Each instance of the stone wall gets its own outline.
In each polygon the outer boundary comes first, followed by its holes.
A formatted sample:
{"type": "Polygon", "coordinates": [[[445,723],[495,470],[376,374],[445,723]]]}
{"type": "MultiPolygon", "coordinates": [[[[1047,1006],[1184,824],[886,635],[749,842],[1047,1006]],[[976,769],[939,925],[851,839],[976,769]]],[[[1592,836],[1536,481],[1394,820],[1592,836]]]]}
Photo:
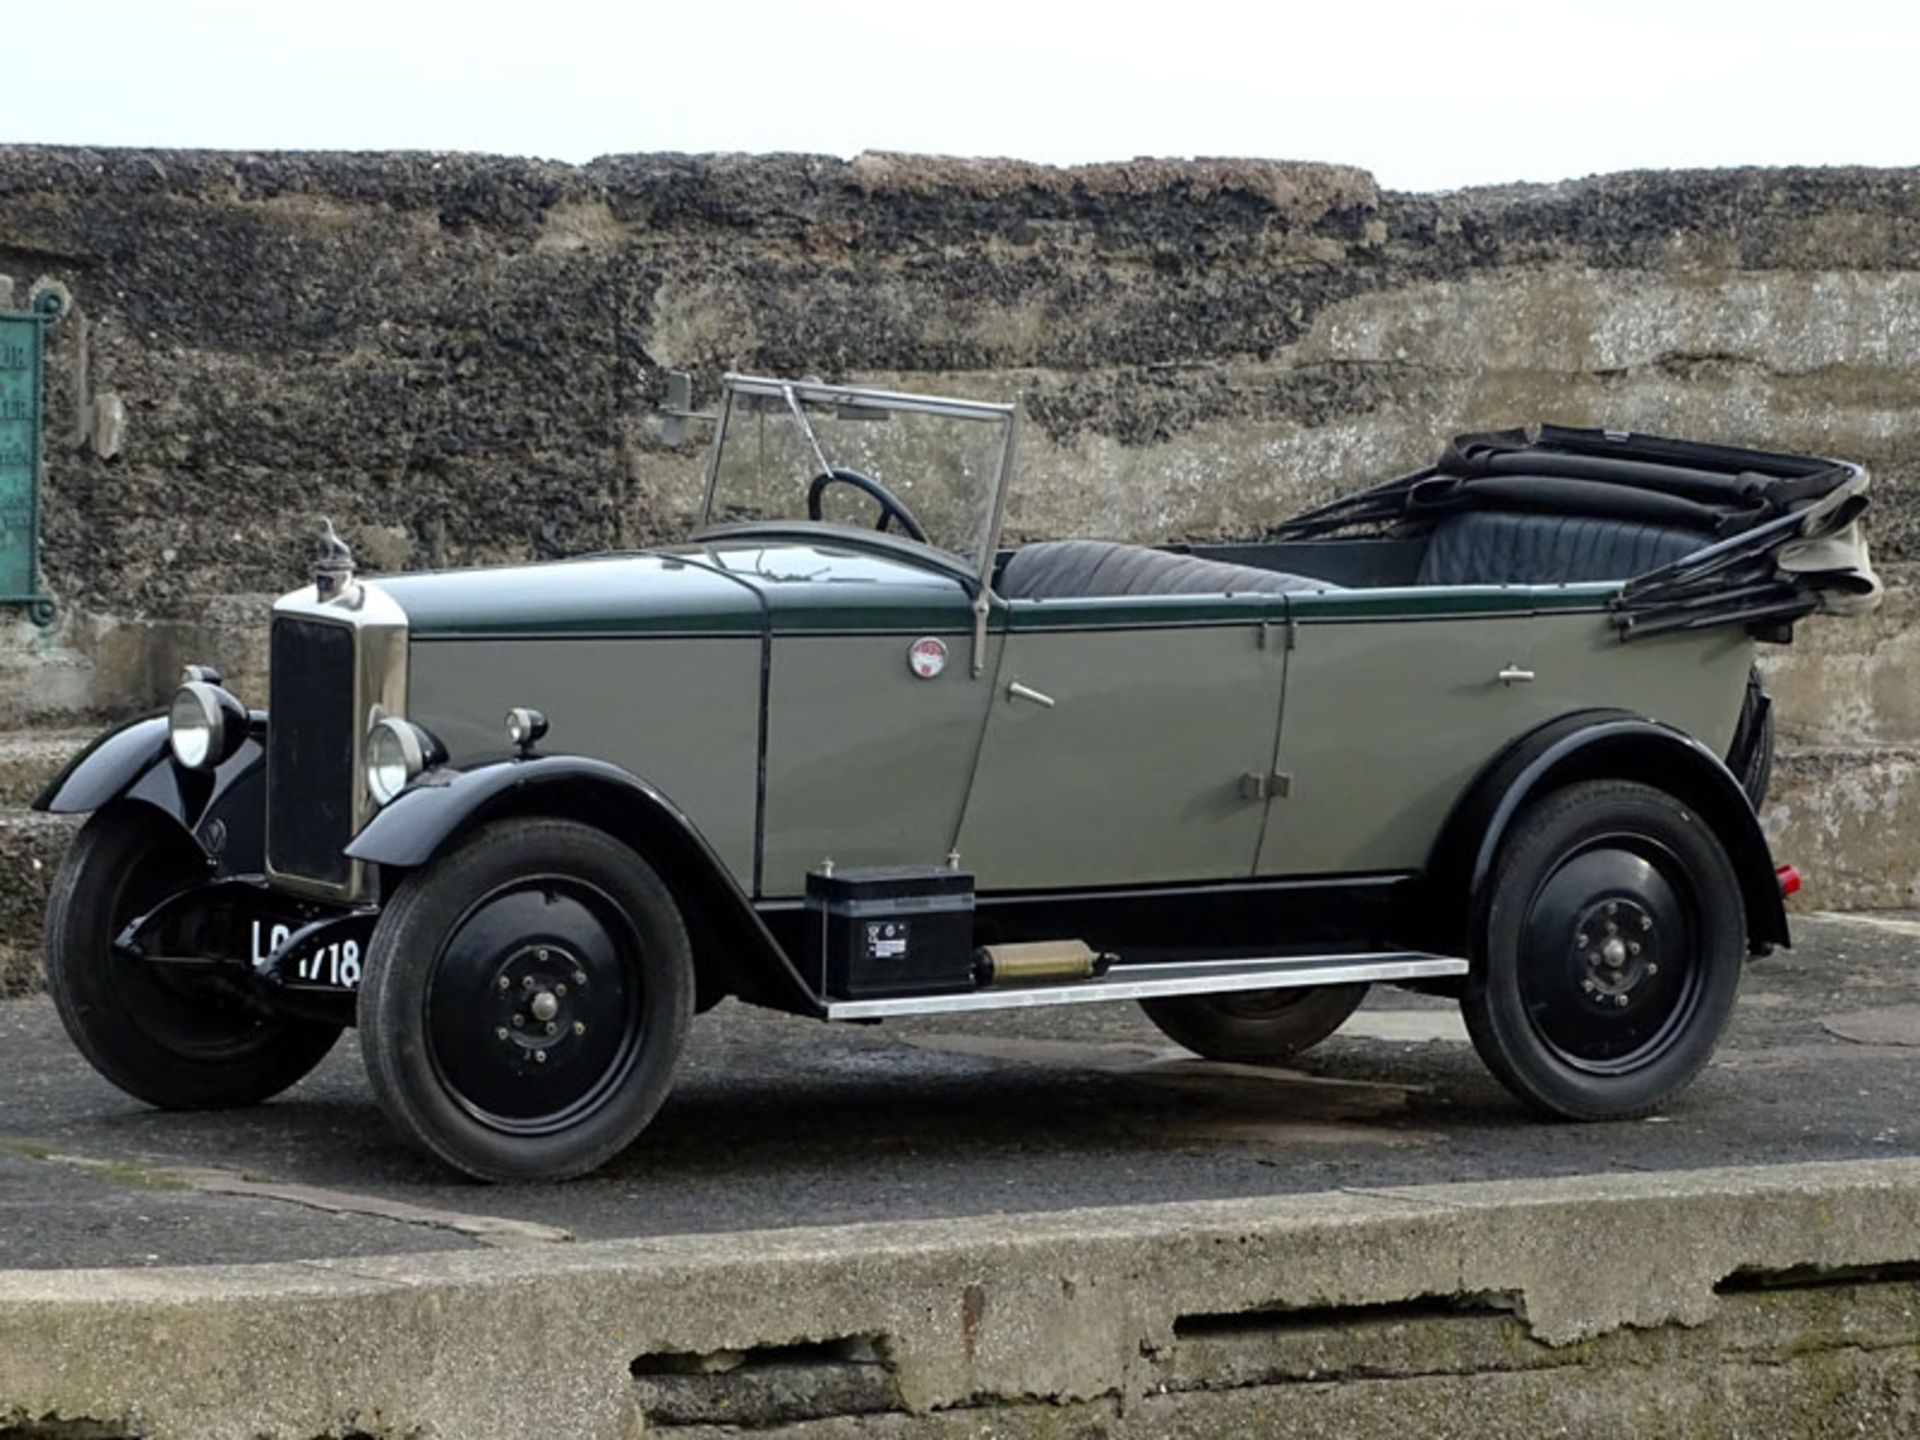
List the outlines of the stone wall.
{"type": "MultiPolygon", "coordinates": [[[[1554,418],[1833,453],[1873,464],[1880,486],[1874,540],[1883,558],[1916,553],[1911,396],[1920,393],[1920,171],[1796,170],[1640,174],[1435,196],[1385,193],[1354,168],[1260,162],[1138,162],[1076,169],[897,157],[614,157],[582,167],[471,156],[266,155],[0,148],[0,272],[63,279],[93,322],[93,377],[128,401],[126,453],[108,462],[56,444],[48,473],[44,569],[65,617],[52,634],[0,630],[6,724],[142,705],[171,672],[175,636],[206,650],[216,596],[249,629],[248,597],[287,589],[303,575],[314,516],[331,515],[373,567],[455,564],[643,543],[678,533],[696,496],[697,454],[663,450],[650,423],[666,368],[692,369],[708,394],[723,369],[808,373],[1020,401],[1026,421],[1010,522],[1016,536],[1089,531],[1144,540],[1248,534],[1307,499],[1423,463],[1458,430],[1554,418]]],[[[55,433],[71,426],[69,326],[53,353],[55,433]]]]}
{"type": "MultiPolygon", "coordinates": [[[[1423,465],[1454,432],[1550,419],[1832,454],[1875,468],[1874,546],[1895,592],[1876,621],[1805,625],[1797,646],[1767,656],[1789,744],[1768,822],[1778,848],[1825,870],[1824,904],[1915,904],[1920,892],[1920,689],[1907,677],[1909,581],[1920,558],[1920,171],[1675,171],[1425,196],[1385,192],[1357,168],[1264,161],[1140,161],[1076,168],[902,156],[620,156],[577,167],[481,156],[298,156],[0,148],[0,274],[63,279],[92,325],[93,381],[128,401],[126,453],[108,462],[73,448],[73,323],[54,337],[44,569],[62,610],[52,631],[0,615],[0,729],[83,723],[155,705],[187,659],[215,660],[250,698],[262,692],[265,602],[304,579],[317,515],[331,516],[371,568],[481,563],[649,543],[683,534],[699,491],[700,450],[661,447],[654,415],[670,368],[694,372],[703,404],[727,369],[822,376],[1021,402],[1020,472],[1008,518],[1012,539],[1079,533],[1151,541],[1247,536],[1312,499],[1423,465]]],[[[29,825],[9,842],[59,845],[29,825]]]]}
{"type": "MultiPolygon", "coordinates": [[[[73,447],[72,323],[54,335],[44,568],[61,616],[50,632],[0,615],[0,729],[92,722],[154,705],[187,659],[220,662],[243,695],[262,694],[266,601],[304,580],[317,516],[331,516],[372,569],[477,563],[643,544],[683,533],[698,495],[700,448],[665,449],[654,421],[668,369],[693,371],[705,403],[725,369],[820,376],[1020,402],[1023,419],[1010,537],[1091,533],[1147,541],[1246,536],[1310,500],[1424,464],[1456,432],[1552,419],[1823,453],[1867,462],[1878,476],[1872,540],[1894,590],[1874,621],[1806,625],[1795,647],[1767,655],[1787,742],[1768,822],[1781,853],[1815,858],[1820,905],[1920,904],[1920,689],[1911,680],[1910,580],[1920,559],[1920,170],[1763,170],[1644,173],[1438,195],[1386,193],[1352,167],[1253,161],[1137,162],[1077,168],[891,156],[626,156],[575,166],[474,156],[241,154],[0,148],[0,274],[63,280],[91,321],[94,381],[129,407],[125,453],[106,461],[73,447]]],[[[57,847],[58,836],[18,825],[8,843],[57,847]]]]}

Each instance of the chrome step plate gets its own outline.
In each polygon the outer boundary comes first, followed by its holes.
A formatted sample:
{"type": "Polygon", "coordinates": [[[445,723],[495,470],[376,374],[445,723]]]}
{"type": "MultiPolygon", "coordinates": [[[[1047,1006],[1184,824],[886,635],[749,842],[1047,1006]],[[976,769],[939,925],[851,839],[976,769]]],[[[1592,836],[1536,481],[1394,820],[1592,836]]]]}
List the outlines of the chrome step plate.
{"type": "Polygon", "coordinates": [[[1420,952],[1380,952],[1345,955],[1216,960],[1116,965],[1101,977],[1055,984],[983,989],[968,992],[888,998],[828,1001],[826,1018],[837,1021],[1141,999],[1166,996],[1356,983],[1380,983],[1466,975],[1469,967],[1464,959],[1420,952]]]}

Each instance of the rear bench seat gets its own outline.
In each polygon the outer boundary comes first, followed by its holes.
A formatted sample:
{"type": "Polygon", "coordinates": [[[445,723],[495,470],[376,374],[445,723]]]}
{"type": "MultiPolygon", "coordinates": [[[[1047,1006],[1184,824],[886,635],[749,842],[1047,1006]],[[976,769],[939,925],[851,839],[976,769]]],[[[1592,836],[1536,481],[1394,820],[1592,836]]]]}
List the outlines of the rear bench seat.
{"type": "Polygon", "coordinates": [[[1247,594],[1340,589],[1324,580],[1131,545],[1090,540],[1029,543],[1008,559],[995,589],[1005,599],[1051,599],[1184,594],[1247,594]]]}
{"type": "Polygon", "coordinates": [[[1569,583],[1629,579],[1686,556],[1713,542],[1713,536],[1691,530],[1604,518],[1486,510],[1458,514],[1439,523],[1433,530],[1415,583],[1423,586],[1569,583]]]}

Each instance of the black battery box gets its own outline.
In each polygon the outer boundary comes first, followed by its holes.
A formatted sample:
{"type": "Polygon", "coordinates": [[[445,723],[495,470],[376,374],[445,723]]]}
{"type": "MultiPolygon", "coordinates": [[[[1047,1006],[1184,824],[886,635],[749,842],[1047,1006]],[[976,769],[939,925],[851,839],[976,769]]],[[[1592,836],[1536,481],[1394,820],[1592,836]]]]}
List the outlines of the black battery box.
{"type": "Polygon", "coordinates": [[[973,950],[974,886],[972,874],[935,865],[836,869],[809,873],[806,884],[807,958],[810,974],[828,996],[839,1000],[962,991],[974,988],[973,950]]]}

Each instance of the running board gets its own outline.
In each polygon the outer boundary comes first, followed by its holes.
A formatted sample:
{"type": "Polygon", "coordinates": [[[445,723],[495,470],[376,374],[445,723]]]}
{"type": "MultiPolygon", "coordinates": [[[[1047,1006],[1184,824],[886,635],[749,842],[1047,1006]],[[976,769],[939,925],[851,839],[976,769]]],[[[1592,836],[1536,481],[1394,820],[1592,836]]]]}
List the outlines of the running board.
{"type": "Polygon", "coordinates": [[[1380,983],[1465,975],[1470,967],[1463,959],[1419,952],[1383,952],[1354,954],[1129,964],[1116,964],[1101,977],[1054,984],[981,989],[969,992],[827,1002],[826,1019],[857,1020],[1055,1005],[1144,999],[1153,997],[1357,983],[1380,983]]]}

